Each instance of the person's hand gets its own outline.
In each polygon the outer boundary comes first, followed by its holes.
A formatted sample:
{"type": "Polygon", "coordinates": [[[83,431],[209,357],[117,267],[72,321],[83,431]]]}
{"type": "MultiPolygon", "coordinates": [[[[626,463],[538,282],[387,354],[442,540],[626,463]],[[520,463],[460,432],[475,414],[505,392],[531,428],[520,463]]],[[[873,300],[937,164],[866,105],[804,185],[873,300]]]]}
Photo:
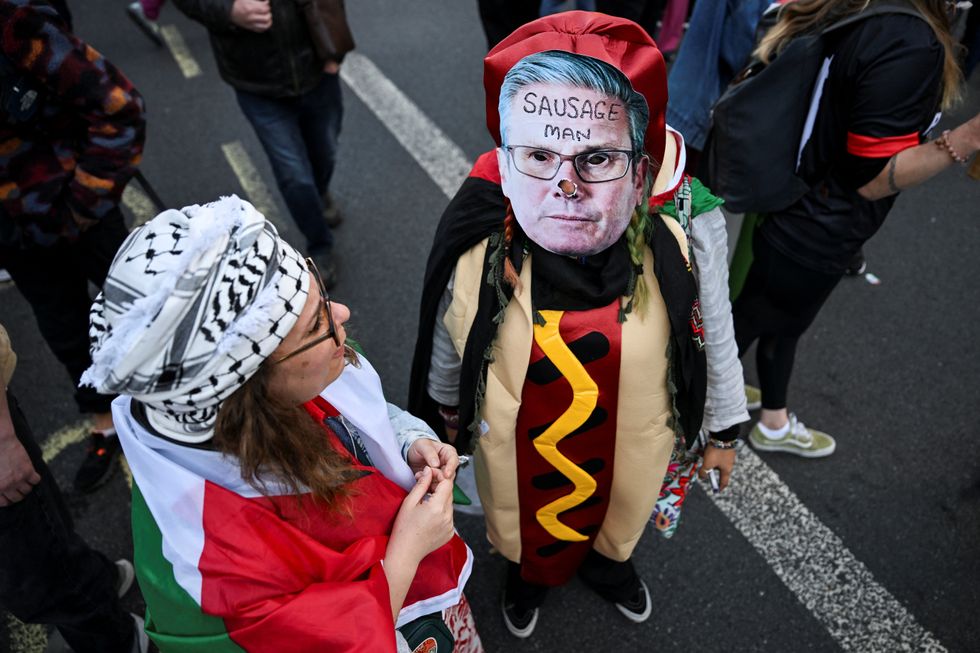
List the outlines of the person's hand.
{"type": "Polygon", "coordinates": [[[413,443],[408,452],[407,461],[418,479],[420,473],[427,467],[433,468],[434,473],[433,481],[437,483],[446,480],[453,481],[459,462],[459,458],[455,448],[448,444],[421,437],[413,443]]]}
{"type": "Polygon", "coordinates": [[[41,478],[34,468],[26,451],[17,438],[13,431],[13,427],[8,415],[0,415],[0,507],[5,507],[23,500],[36,484],[40,482],[41,478]]]}
{"type": "Polygon", "coordinates": [[[718,469],[720,473],[719,489],[724,490],[729,483],[736,459],[736,449],[720,449],[709,444],[705,448],[702,465],[698,475],[701,480],[706,480],[708,471],[712,469],[718,469]]]}
{"type": "Polygon", "coordinates": [[[340,65],[337,61],[333,60],[327,60],[324,64],[323,71],[328,74],[335,75],[339,73],[340,69],[340,65]]]}
{"type": "Polygon", "coordinates": [[[441,482],[434,485],[434,490],[430,495],[429,491],[433,486],[433,470],[426,466],[422,471],[415,485],[404,500],[393,525],[388,547],[389,555],[393,548],[398,548],[400,553],[417,562],[449,541],[453,533],[453,483],[441,482]]]}
{"type": "Polygon", "coordinates": [[[230,18],[233,24],[244,29],[258,33],[266,32],[272,25],[272,14],[269,0],[234,0],[230,14],[230,18]]]}

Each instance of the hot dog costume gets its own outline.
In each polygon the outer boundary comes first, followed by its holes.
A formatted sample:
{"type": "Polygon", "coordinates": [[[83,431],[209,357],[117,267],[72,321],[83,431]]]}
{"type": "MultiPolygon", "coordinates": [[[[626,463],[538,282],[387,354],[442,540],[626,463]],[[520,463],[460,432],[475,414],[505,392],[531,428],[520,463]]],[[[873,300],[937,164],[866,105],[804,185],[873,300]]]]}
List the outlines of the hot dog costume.
{"type": "Polygon", "coordinates": [[[474,450],[476,478],[491,544],[510,561],[520,563],[522,579],[544,585],[561,585],[573,575],[591,548],[614,561],[628,560],[648,523],[673,450],[692,445],[702,425],[733,439],[735,424],[747,418],[725,287],[724,224],[715,199],[699,183],[683,176],[683,142],[664,122],[667,91],[663,59],[645,30],[627,20],[587,12],[567,12],[526,24],[492,50],[485,60],[488,128],[500,144],[498,101],[503,76],[526,55],[547,50],[562,50],[601,59],[623,71],[651,108],[644,146],[661,164],[654,184],[650,215],[645,225],[642,266],[632,263],[623,237],[608,249],[581,260],[549,253],[515,227],[508,243],[503,225],[506,208],[495,151],[482,155],[442,217],[427,266],[409,404],[439,431],[443,426],[436,409],[458,395],[460,430],[455,444],[463,451],[474,450]],[[691,257],[699,245],[708,249],[704,259],[713,270],[711,319],[705,323],[691,257]],[[504,259],[508,258],[521,279],[517,292],[504,281],[504,259]],[[649,292],[641,308],[632,296],[640,278],[649,292]],[[713,236],[687,239],[698,220],[713,236]],[[724,346],[705,349],[708,341],[724,346]]]}

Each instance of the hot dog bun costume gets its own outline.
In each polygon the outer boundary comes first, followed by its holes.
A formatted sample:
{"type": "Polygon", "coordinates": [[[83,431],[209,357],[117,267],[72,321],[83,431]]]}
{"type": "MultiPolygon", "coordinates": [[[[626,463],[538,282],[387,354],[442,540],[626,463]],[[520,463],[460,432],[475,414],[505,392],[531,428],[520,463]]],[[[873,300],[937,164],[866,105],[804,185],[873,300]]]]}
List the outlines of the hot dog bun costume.
{"type": "MultiPolygon", "coordinates": [[[[641,231],[631,246],[626,234],[605,250],[579,259],[552,253],[529,238],[507,215],[510,201],[504,196],[496,152],[482,155],[443,215],[427,265],[409,406],[441,431],[437,406],[458,403],[460,430],[455,443],[463,451],[474,450],[477,483],[491,543],[508,560],[519,563],[524,580],[544,585],[563,585],[575,572],[591,548],[616,562],[629,559],[650,518],[673,449],[693,443],[704,419],[708,367],[697,283],[688,257],[691,247],[679,221],[652,211],[632,226],[641,231]],[[516,284],[505,279],[509,266],[520,280],[516,284]],[[645,288],[645,301],[636,301],[637,287],[645,288]]],[[[682,189],[695,214],[718,206],[706,191],[683,176],[683,142],[663,122],[667,96],[664,60],[647,33],[631,21],[588,12],[567,12],[528,23],[498,45],[485,59],[488,128],[499,145],[501,140],[498,104],[501,83],[509,70],[527,55],[555,49],[597,59],[622,71],[647,101],[650,116],[642,148],[658,163],[649,204],[655,209],[673,202],[682,189]]]]}

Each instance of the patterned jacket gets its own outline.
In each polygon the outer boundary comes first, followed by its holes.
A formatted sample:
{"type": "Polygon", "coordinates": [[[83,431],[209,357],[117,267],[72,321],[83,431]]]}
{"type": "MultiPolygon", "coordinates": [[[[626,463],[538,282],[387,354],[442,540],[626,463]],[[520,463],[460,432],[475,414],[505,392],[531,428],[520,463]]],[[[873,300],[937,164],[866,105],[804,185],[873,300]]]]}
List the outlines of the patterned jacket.
{"type": "Polygon", "coordinates": [[[126,77],[95,50],[70,33],[70,25],[44,0],[0,0],[0,51],[10,75],[23,76],[24,83],[38,92],[40,107],[31,119],[18,123],[0,107],[0,245],[17,247],[50,246],[62,238],[75,239],[80,231],[72,212],[86,220],[100,220],[117,207],[122,193],[141,158],[145,134],[144,101],[126,77]]]}

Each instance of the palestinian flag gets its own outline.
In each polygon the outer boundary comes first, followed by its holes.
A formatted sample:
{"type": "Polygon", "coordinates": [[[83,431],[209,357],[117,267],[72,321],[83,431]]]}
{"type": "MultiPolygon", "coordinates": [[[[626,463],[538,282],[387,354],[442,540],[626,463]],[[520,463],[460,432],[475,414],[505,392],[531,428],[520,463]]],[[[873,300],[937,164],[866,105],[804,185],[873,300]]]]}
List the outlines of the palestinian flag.
{"type": "MultiPolygon", "coordinates": [[[[162,653],[293,652],[395,651],[395,626],[458,604],[472,565],[472,553],[458,536],[424,559],[395,624],[392,620],[388,587],[382,564],[392,524],[406,492],[373,467],[355,466],[365,473],[352,485],[351,516],[326,513],[307,495],[296,496],[277,484],[270,484],[264,496],[242,480],[237,462],[214,451],[173,443],[147,432],[132,416],[132,399],[120,396],[113,404],[114,417],[134,479],[132,511],[136,569],[147,607],[146,630],[162,653]]],[[[325,400],[318,399],[311,414],[335,412],[325,400]]],[[[358,415],[344,412],[344,417],[357,425],[358,415]]],[[[385,403],[374,408],[387,416],[385,403]]],[[[370,368],[352,374],[375,374],[370,368]]]]}

